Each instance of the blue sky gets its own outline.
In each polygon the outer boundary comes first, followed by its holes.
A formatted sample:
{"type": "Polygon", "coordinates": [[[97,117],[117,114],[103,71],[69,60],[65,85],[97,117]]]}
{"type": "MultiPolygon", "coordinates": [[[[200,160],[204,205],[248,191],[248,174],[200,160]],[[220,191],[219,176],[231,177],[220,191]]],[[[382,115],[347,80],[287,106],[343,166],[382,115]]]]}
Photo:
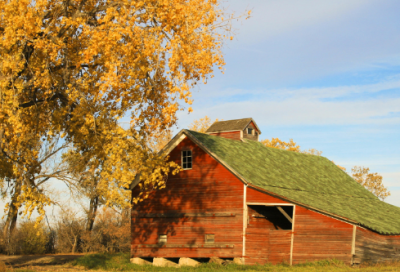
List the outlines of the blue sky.
{"type": "Polygon", "coordinates": [[[211,119],[220,118],[225,120],[249,117],[253,117],[262,131],[262,138],[278,137],[283,140],[294,139],[303,149],[314,148],[323,151],[322,155],[347,168],[348,173],[354,165],[370,167],[370,171],[382,174],[384,183],[393,194],[385,201],[400,207],[400,28],[400,1],[350,0],[343,1],[291,0],[253,0],[223,2],[222,7],[239,14],[247,9],[252,9],[252,19],[233,23],[236,34],[234,40],[227,43],[224,50],[226,63],[225,74],[216,73],[215,77],[193,91],[193,113],[180,112],[178,127],[185,128],[194,120],[208,115],[211,119]]]}

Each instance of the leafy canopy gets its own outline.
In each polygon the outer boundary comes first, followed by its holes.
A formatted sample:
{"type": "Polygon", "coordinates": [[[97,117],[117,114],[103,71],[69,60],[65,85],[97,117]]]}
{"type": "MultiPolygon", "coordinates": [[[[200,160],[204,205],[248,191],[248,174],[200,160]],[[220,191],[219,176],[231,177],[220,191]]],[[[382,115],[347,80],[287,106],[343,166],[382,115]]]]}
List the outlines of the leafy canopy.
{"type": "Polygon", "coordinates": [[[157,129],[167,129],[176,122],[176,112],[183,108],[182,103],[191,104],[190,87],[202,80],[212,77],[213,67],[223,68],[224,63],[221,48],[224,37],[217,29],[227,27],[216,0],[150,0],[142,1],[120,0],[113,1],[105,0],[9,0],[0,2],[0,156],[1,163],[0,174],[2,187],[7,180],[12,180],[11,186],[22,185],[17,206],[26,205],[25,213],[30,213],[36,208],[43,214],[43,205],[52,204],[51,200],[35,182],[34,177],[42,172],[39,156],[40,145],[59,137],[70,146],[75,154],[90,161],[88,155],[102,161],[102,182],[98,187],[108,202],[126,203],[126,193],[121,188],[126,188],[138,172],[142,173],[141,178],[150,184],[158,184],[173,165],[156,156],[145,140],[157,129]],[[117,120],[130,115],[130,129],[122,129],[117,120]]]}
{"type": "Polygon", "coordinates": [[[366,167],[354,166],[351,171],[352,171],[352,175],[355,180],[366,188],[376,196],[382,200],[391,195],[387,188],[385,188],[382,182],[382,176],[377,173],[369,173],[370,168],[366,167]]]}

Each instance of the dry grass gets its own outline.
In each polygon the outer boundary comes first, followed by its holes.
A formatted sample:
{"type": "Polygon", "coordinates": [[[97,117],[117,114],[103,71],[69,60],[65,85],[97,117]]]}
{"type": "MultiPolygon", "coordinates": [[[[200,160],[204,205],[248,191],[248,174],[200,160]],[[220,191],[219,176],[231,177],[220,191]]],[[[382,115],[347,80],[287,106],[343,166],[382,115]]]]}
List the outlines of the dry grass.
{"type": "MultiPolygon", "coordinates": [[[[354,272],[363,271],[369,272],[376,271],[400,271],[400,262],[377,264],[366,264],[356,267],[351,267],[338,261],[332,260],[313,262],[297,265],[291,267],[283,264],[279,265],[265,265],[243,266],[232,264],[227,265],[209,264],[203,264],[198,267],[165,268],[150,266],[140,266],[129,263],[129,254],[89,254],[84,256],[80,255],[56,255],[36,256],[36,260],[31,258],[35,256],[15,256],[21,262],[17,263],[15,257],[12,263],[6,261],[9,265],[7,270],[4,262],[0,261],[0,272],[7,271],[12,272],[51,271],[59,271],[72,272],[93,270],[100,271],[177,271],[181,272],[194,271],[198,272],[219,271],[244,271],[248,272],[259,271],[284,272],[309,272],[324,271],[341,272],[350,271],[354,272]],[[64,256],[71,256],[65,260],[64,256]]],[[[4,256],[0,256],[0,258],[4,259],[4,256]]]]}
{"type": "Polygon", "coordinates": [[[0,261],[0,272],[5,272],[7,269],[6,264],[2,261],[0,261]]]}

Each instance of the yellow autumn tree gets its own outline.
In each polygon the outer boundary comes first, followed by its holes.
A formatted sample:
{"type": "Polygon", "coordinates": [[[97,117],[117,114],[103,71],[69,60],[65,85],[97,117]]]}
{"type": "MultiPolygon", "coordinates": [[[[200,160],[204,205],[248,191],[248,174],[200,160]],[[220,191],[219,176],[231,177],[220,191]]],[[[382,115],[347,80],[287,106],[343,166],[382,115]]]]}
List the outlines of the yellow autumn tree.
{"type": "Polygon", "coordinates": [[[203,117],[205,118],[201,118],[197,120],[194,120],[188,127],[189,130],[197,131],[198,132],[205,133],[210,126],[215,122],[220,121],[222,121],[222,118],[221,120],[217,119],[213,122],[211,120],[208,116],[203,117]]]}
{"type": "Polygon", "coordinates": [[[24,214],[30,214],[36,209],[43,217],[45,205],[49,205],[53,202],[41,187],[35,182],[35,176],[40,175],[42,169],[39,145],[54,141],[57,137],[63,138],[60,143],[69,143],[74,153],[83,155],[87,152],[104,161],[102,180],[98,190],[109,203],[126,203],[126,192],[121,188],[127,188],[139,171],[143,181],[142,188],[163,186],[161,177],[173,167],[149,149],[146,140],[157,129],[169,129],[176,121],[176,112],[191,102],[190,88],[199,81],[212,77],[214,67],[221,69],[224,64],[221,48],[224,37],[223,33],[229,26],[216,0],[154,0],[142,1],[120,0],[113,1],[83,0],[7,0],[0,3],[0,160],[11,166],[12,172],[0,167],[1,184],[11,180],[10,186],[19,190],[13,205],[17,210],[24,205],[24,214]],[[122,129],[117,120],[130,115],[130,129],[122,129]]]}
{"type": "MultiPolygon", "coordinates": [[[[116,196],[125,196],[126,201],[116,199],[107,193],[109,188],[107,185],[112,180],[108,178],[109,173],[114,176],[118,171],[112,171],[112,164],[109,168],[105,167],[110,163],[116,163],[102,153],[94,152],[89,148],[80,152],[72,149],[62,155],[63,161],[70,173],[58,178],[67,184],[70,189],[71,194],[79,199],[84,198],[88,201],[88,206],[84,208],[86,219],[85,231],[92,232],[99,207],[103,205],[112,206],[119,209],[126,209],[129,202],[130,192],[123,189],[116,196]]],[[[130,158],[134,154],[138,156],[146,155],[146,159],[141,162],[147,165],[151,160],[153,164],[155,159],[162,160],[162,157],[158,157],[158,152],[171,140],[172,132],[168,129],[165,130],[158,130],[152,134],[152,138],[145,138],[150,150],[145,151],[141,150],[126,150],[130,158]]],[[[168,173],[168,165],[172,167],[176,173],[179,169],[174,163],[166,163],[159,161],[161,167],[167,167],[163,171],[164,176],[168,173]]],[[[156,190],[162,183],[165,177],[159,176],[155,179],[161,182],[155,185],[152,180],[150,182],[156,190]]],[[[137,166],[134,161],[130,168],[131,178],[134,178],[133,174],[139,173],[133,166],[137,166]]],[[[128,169],[124,169],[124,174],[128,173],[128,169]]]]}
{"type": "Polygon", "coordinates": [[[165,129],[167,130],[159,130],[154,133],[152,138],[149,139],[150,147],[153,151],[158,152],[162,150],[165,146],[172,138],[172,131],[169,129],[165,129]]]}
{"type": "Polygon", "coordinates": [[[268,147],[287,150],[289,151],[300,152],[300,146],[296,144],[293,140],[294,139],[290,139],[289,142],[285,142],[281,140],[278,138],[272,138],[271,140],[265,139],[261,141],[261,143],[268,147]]]}
{"type": "Polygon", "coordinates": [[[383,185],[382,180],[382,176],[377,173],[369,173],[370,168],[366,167],[354,166],[351,171],[352,171],[352,175],[355,180],[360,184],[362,185],[376,196],[382,200],[391,195],[387,188],[383,185]]]}

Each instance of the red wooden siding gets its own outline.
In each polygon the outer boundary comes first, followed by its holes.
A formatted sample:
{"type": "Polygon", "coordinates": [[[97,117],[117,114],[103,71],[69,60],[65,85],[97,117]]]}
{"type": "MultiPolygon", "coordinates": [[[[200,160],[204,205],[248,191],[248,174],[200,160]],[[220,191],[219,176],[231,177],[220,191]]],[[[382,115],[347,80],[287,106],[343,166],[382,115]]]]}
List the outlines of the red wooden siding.
{"type": "Polygon", "coordinates": [[[152,192],[149,198],[135,206],[132,211],[132,240],[131,253],[132,257],[211,257],[215,256],[229,258],[242,256],[243,234],[243,195],[244,185],[231,173],[186,137],[170,154],[170,159],[181,164],[181,149],[192,150],[193,166],[191,170],[184,170],[175,176],[170,175],[165,189],[152,192]],[[167,244],[161,247],[157,244],[159,234],[168,234],[167,244]],[[215,244],[205,244],[205,234],[215,234],[215,244]]]}
{"type": "MultiPolygon", "coordinates": [[[[347,263],[351,263],[351,253],[353,226],[349,224],[296,205],[294,213],[293,251],[292,256],[293,264],[326,259],[336,259],[341,260],[347,263]]],[[[266,230],[267,224],[264,229],[260,228],[256,230],[250,227],[246,228],[246,264],[259,263],[264,263],[268,262],[272,263],[289,262],[290,253],[291,231],[283,230],[266,230]],[[271,235],[274,235],[273,241],[271,241],[271,235]]],[[[247,203],[252,204],[259,203],[278,204],[288,204],[288,202],[253,189],[247,188],[247,203]]]]}
{"type": "Polygon", "coordinates": [[[353,231],[353,225],[332,218],[307,209],[302,207],[296,206],[295,215],[294,237],[293,252],[293,264],[308,261],[314,261],[328,259],[334,259],[341,260],[346,263],[351,263],[351,254],[353,231]]]}
{"type": "MultiPolygon", "coordinates": [[[[248,212],[248,224],[246,230],[245,264],[262,264],[271,263],[275,264],[284,262],[288,264],[290,260],[291,230],[275,230],[269,221],[251,218],[255,212],[249,205],[248,212]]],[[[255,204],[289,204],[287,202],[251,188],[247,188],[246,201],[248,205],[255,204]]]]}
{"type": "MultiPolygon", "coordinates": [[[[246,230],[246,264],[261,264],[270,263],[274,264],[281,263],[288,263],[290,262],[291,230],[283,230],[281,229],[265,218],[257,211],[256,206],[248,206],[248,224],[246,230]]],[[[276,209],[277,214],[281,216],[283,220],[287,221],[275,207],[269,207],[269,209],[276,209]]],[[[262,208],[262,206],[257,206],[258,208],[262,208]]]]}
{"type": "Polygon", "coordinates": [[[355,250],[354,263],[369,262],[376,262],[391,261],[400,260],[400,236],[391,236],[381,235],[377,233],[365,229],[357,228],[356,237],[356,245],[355,250]]]}
{"type": "Polygon", "coordinates": [[[217,136],[229,139],[236,140],[241,140],[241,131],[232,131],[230,132],[219,132],[209,133],[209,135],[217,136]]]}
{"type": "Polygon", "coordinates": [[[269,195],[265,193],[251,188],[247,188],[246,201],[248,203],[267,203],[271,204],[272,203],[276,203],[289,204],[289,202],[285,201],[275,197],[269,195]]]}

